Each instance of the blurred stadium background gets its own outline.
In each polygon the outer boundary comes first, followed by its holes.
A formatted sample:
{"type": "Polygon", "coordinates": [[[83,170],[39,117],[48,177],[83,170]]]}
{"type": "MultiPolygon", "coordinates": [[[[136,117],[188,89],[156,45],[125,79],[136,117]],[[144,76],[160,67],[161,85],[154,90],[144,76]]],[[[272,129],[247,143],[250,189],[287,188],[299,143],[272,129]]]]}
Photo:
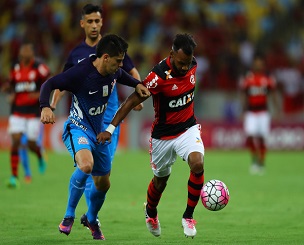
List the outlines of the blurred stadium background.
{"type": "MultiPolygon", "coordinates": [[[[245,140],[240,119],[240,106],[238,86],[239,77],[250,67],[254,53],[259,52],[265,55],[268,69],[282,86],[282,104],[287,96],[292,102],[284,110],[282,119],[273,121],[274,127],[269,141],[270,149],[304,150],[304,1],[300,0],[205,0],[114,0],[110,1],[54,0],[5,0],[0,2],[0,82],[7,80],[11,64],[17,57],[17,53],[22,40],[29,39],[35,43],[37,55],[49,65],[54,75],[60,72],[69,52],[85,36],[79,25],[81,9],[88,2],[102,5],[104,11],[102,33],[117,33],[129,42],[129,53],[143,79],[149,70],[160,60],[168,55],[172,38],[179,32],[188,32],[194,36],[198,44],[195,55],[199,63],[197,75],[196,104],[196,114],[203,127],[203,140],[207,148],[226,149],[243,149],[245,140]]],[[[142,112],[132,112],[123,123],[120,148],[130,149],[147,148],[151,122],[153,118],[152,100],[148,99],[142,112]]],[[[55,125],[46,127],[45,144],[47,148],[57,151],[65,151],[61,138],[62,125],[67,115],[69,98],[65,97],[56,111],[57,121],[55,125]]],[[[0,149],[8,149],[10,140],[6,131],[9,108],[5,94],[0,93],[0,149]]],[[[122,93],[127,94],[131,91],[124,89],[122,93]]]]}

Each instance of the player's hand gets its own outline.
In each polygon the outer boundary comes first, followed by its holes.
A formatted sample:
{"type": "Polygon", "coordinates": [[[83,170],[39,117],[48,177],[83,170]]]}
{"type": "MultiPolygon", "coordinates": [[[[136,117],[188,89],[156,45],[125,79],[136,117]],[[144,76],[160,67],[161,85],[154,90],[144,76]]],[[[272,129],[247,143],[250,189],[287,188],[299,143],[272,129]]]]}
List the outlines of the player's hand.
{"type": "Polygon", "coordinates": [[[136,87],[135,90],[140,96],[141,97],[142,97],[146,98],[150,96],[150,92],[143,84],[139,83],[136,87]]]}
{"type": "Polygon", "coordinates": [[[141,111],[142,110],[144,106],[143,103],[141,103],[139,104],[132,109],[135,111],[141,111]]]}
{"type": "Polygon", "coordinates": [[[111,134],[109,132],[105,131],[106,132],[101,132],[97,135],[96,140],[97,138],[98,143],[100,143],[104,144],[106,141],[111,142],[111,134]]]}
{"type": "Polygon", "coordinates": [[[55,115],[50,107],[44,107],[43,109],[42,107],[41,116],[41,122],[44,124],[51,124],[55,123],[55,115]]]}

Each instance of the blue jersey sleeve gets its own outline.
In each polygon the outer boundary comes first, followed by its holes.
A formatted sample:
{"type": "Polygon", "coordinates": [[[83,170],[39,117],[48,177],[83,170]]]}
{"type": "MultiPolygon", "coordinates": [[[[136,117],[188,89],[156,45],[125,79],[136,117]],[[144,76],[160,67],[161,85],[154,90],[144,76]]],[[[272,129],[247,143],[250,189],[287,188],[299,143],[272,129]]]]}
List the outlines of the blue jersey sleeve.
{"type": "Polygon", "coordinates": [[[40,108],[46,107],[50,107],[49,101],[51,92],[56,89],[58,89],[61,91],[66,90],[72,92],[76,92],[79,88],[79,83],[75,83],[75,81],[80,80],[83,75],[83,74],[79,68],[78,69],[73,67],[65,72],[61,73],[50,78],[45,82],[42,85],[40,91],[40,95],[39,99],[40,103],[40,108]]]}
{"type": "Polygon", "coordinates": [[[132,87],[136,88],[135,87],[140,83],[140,81],[136,79],[127,73],[127,72],[122,69],[120,69],[121,73],[121,75],[118,79],[117,81],[118,83],[132,87]]]}
{"type": "Polygon", "coordinates": [[[123,63],[122,69],[126,71],[128,73],[135,67],[129,55],[126,53],[124,58],[123,63]]]}

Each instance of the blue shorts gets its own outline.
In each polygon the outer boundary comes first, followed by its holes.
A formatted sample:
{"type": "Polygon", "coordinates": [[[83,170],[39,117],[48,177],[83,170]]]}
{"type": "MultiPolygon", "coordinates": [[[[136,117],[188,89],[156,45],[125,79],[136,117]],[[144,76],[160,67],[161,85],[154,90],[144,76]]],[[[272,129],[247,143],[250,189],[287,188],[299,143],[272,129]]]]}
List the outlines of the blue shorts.
{"type": "Polygon", "coordinates": [[[91,174],[94,176],[103,176],[107,174],[111,171],[111,155],[109,147],[109,143],[102,144],[98,144],[94,135],[88,134],[80,128],[72,123],[68,119],[64,125],[62,139],[70,154],[73,158],[76,167],[75,156],[76,152],[83,149],[87,149],[91,151],[93,156],[94,162],[93,169],[91,174]]]}
{"type": "MultiPolygon", "coordinates": [[[[114,156],[118,145],[118,143],[120,132],[120,125],[116,127],[111,137],[111,143],[109,144],[109,148],[111,157],[111,161],[113,161],[114,156]]],[[[104,128],[107,128],[110,123],[104,123],[104,128]]]]}

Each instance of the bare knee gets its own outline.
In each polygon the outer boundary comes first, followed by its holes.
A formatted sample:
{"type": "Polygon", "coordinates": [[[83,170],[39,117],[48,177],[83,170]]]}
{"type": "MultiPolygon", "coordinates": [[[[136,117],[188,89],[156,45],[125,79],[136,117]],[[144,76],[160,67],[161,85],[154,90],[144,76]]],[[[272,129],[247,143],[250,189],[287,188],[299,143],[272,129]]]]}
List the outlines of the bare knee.
{"type": "Polygon", "coordinates": [[[107,192],[109,190],[110,186],[110,182],[109,175],[111,174],[108,174],[104,176],[93,176],[94,182],[96,189],[100,191],[107,192]]]}
{"type": "Polygon", "coordinates": [[[92,164],[89,162],[82,162],[81,167],[79,165],[79,167],[84,173],[89,174],[92,172],[92,164]]]}
{"type": "Polygon", "coordinates": [[[197,174],[203,172],[204,170],[204,157],[202,153],[198,152],[193,152],[189,155],[188,160],[188,162],[190,169],[192,172],[197,174]]]}
{"type": "Polygon", "coordinates": [[[76,153],[75,158],[76,162],[78,166],[84,173],[89,174],[92,172],[94,161],[92,154],[89,150],[85,149],[84,150],[80,150],[80,151],[76,153]]]}

